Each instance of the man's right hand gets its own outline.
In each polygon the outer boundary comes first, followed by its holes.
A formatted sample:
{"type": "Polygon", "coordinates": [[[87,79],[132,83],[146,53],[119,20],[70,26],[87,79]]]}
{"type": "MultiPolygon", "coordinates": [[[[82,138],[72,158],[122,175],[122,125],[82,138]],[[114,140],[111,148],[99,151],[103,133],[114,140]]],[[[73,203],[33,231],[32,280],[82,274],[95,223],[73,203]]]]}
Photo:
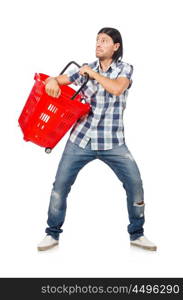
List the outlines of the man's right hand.
{"type": "Polygon", "coordinates": [[[45,82],[45,90],[48,95],[53,97],[58,98],[60,96],[61,92],[61,90],[58,83],[56,79],[52,77],[50,77],[46,79],[45,82]]]}

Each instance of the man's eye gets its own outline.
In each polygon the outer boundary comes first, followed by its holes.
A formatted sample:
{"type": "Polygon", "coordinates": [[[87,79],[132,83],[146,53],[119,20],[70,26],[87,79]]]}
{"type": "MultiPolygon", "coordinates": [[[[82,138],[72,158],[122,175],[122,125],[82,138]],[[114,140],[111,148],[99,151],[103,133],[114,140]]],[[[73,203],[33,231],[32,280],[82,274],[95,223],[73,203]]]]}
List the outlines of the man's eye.
{"type": "Polygon", "coordinates": [[[104,39],[100,39],[102,40],[97,39],[96,42],[100,42],[105,43],[107,41],[104,39]]]}

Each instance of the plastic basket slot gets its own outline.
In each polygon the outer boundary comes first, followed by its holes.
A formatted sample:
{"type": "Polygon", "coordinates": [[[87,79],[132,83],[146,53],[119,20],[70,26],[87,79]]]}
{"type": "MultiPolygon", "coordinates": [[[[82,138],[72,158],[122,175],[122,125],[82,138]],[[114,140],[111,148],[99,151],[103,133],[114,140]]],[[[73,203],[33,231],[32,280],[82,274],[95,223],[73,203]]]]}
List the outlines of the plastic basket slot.
{"type": "Polygon", "coordinates": [[[48,107],[48,110],[51,111],[52,111],[52,109],[53,105],[51,103],[48,107]]]}
{"type": "Polygon", "coordinates": [[[58,109],[55,105],[51,104],[48,106],[48,110],[54,113],[56,113],[58,109]]]}
{"type": "Polygon", "coordinates": [[[53,112],[56,113],[58,109],[57,107],[54,107],[53,112]]]}
{"type": "Polygon", "coordinates": [[[43,114],[42,112],[39,118],[42,119],[43,114]]]}
{"type": "Polygon", "coordinates": [[[42,119],[42,121],[46,122],[46,118],[48,116],[45,114],[43,114],[42,119]]]}
{"type": "Polygon", "coordinates": [[[42,130],[45,128],[45,125],[39,122],[38,124],[37,122],[37,126],[36,124],[35,126],[42,130]]]}
{"type": "Polygon", "coordinates": [[[40,117],[39,117],[43,122],[47,123],[49,121],[50,117],[50,116],[44,113],[41,113],[40,117]]]}
{"type": "Polygon", "coordinates": [[[50,117],[50,116],[47,115],[45,118],[45,122],[47,123],[49,121],[50,117]]]}

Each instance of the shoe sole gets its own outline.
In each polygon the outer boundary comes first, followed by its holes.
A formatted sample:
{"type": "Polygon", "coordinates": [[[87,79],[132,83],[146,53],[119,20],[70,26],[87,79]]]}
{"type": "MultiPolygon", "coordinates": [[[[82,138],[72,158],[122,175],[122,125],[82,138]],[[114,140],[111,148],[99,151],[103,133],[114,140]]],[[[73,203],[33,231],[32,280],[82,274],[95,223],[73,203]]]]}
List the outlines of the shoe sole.
{"type": "Polygon", "coordinates": [[[60,243],[55,243],[49,246],[39,247],[40,246],[37,247],[38,251],[43,251],[48,250],[54,247],[55,246],[56,246],[60,243]]]}
{"type": "Polygon", "coordinates": [[[155,246],[149,247],[151,246],[143,246],[131,243],[132,246],[134,246],[147,250],[153,251],[157,251],[157,247],[155,246]]]}

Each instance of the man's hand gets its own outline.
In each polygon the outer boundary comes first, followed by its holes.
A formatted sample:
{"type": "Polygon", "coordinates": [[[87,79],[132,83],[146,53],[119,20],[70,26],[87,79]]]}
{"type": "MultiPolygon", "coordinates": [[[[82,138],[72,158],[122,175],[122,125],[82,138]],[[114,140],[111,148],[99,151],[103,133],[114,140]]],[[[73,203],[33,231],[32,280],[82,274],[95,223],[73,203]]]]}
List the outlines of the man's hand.
{"type": "Polygon", "coordinates": [[[57,80],[51,77],[49,78],[44,82],[46,83],[45,88],[46,93],[50,96],[57,98],[60,96],[61,92],[61,90],[57,81],[57,80]]]}
{"type": "Polygon", "coordinates": [[[84,75],[85,72],[88,73],[88,74],[90,78],[90,79],[94,79],[94,76],[96,72],[91,69],[88,65],[85,65],[81,67],[79,73],[80,75],[84,75]]]}

